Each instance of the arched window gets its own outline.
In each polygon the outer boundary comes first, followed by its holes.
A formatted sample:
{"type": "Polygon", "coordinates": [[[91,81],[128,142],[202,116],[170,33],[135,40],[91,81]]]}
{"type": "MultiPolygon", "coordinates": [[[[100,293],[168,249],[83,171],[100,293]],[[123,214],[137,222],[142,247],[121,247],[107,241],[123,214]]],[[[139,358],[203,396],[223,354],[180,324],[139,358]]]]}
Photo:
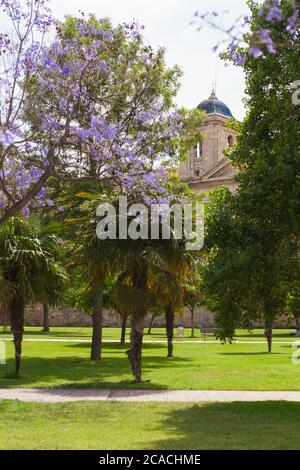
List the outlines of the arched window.
{"type": "Polygon", "coordinates": [[[232,135],[229,135],[227,141],[227,145],[229,148],[233,147],[234,141],[234,139],[232,135]]]}

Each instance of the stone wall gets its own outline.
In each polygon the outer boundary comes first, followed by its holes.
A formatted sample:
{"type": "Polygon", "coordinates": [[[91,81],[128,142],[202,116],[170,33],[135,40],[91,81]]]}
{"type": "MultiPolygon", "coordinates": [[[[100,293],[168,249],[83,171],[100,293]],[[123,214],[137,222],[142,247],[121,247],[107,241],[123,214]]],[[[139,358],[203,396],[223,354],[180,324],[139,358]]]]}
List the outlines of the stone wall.
{"type": "MultiPolygon", "coordinates": [[[[92,325],[91,316],[72,308],[61,307],[49,308],[49,314],[50,326],[65,327],[73,326],[74,327],[87,327],[92,325]]],[[[39,304],[38,305],[27,307],[25,314],[25,322],[27,326],[43,326],[43,306],[39,304]]],[[[204,326],[212,326],[214,322],[212,313],[201,308],[197,308],[194,315],[195,321],[195,326],[203,325],[204,326]]],[[[103,320],[103,325],[112,327],[121,325],[119,316],[115,312],[104,311],[103,320]]],[[[190,316],[189,312],[185,312],[184,314],[176,317],[175,325],[189,327],[190,325],[190,316]]],[[[154,324],[154,326],[165,326],[165,321],[164,317],[156,317],[154,324]]],[[[149,324],[151,316],[149,315],[145,324],[149,324]]]]}
{"type": "MultiPolygon", "coordinates": [[[[49,309],[50,326],[57,327],[88,327],[92,326],[92,320],[90,316],[73,308],[61,307],[52,308],[49,309]]],[[[39,304],[38,305],[27,307],[25,314],[25,322],[26,326],[34,326],[43,327],[43,306],[39,304]]],[[[214,314],[203,308],[196,308],[194,318],[195,326],[214,327],[214,314]]],[[[121,327],[121,322],[119,317],[116,313],[108,311],[104,311],[103,320],[103,325],[107,327],[121,327]]],[[[189,311],[185,311],[183,315],[177,315],[175,321],[175,327],[179,326],[190,327],[191,321],[189,311]]],[[[287,327],[294,328],[295,326],[293,320],[288,320],[286,316],[284,316],[276,321],[274,327],[287,327]]],[[[163,316],[161,317],[156,317],[154,323],[153,327],[161,327],[165,326],[165,320],[163,316]]],[[[148,315],[146,322],[146,326],[148,326],[151,319],[151,315],[148,315]]],[[[262,327],[264,326],[256,323],[255,327],[262,327]]]]}

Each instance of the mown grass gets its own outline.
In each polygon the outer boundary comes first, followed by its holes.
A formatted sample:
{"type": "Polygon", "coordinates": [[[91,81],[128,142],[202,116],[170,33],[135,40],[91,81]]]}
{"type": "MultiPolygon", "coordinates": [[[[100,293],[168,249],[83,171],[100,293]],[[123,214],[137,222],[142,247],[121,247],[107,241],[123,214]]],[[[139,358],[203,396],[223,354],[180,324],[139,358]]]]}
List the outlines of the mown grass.
{"type": "Polygon", "coordinates": [[[154,407],[152,403],[123,403],[109,402],[49,404],[26,403],[3,401],[0,404],[0,449],[52,449],[84,449],[111,450],[115,449],[176,450],[233,449],[269,449],[282,450],[299,448],[300,419],[299,421],[300,403],[276,402],[227,403],[223,404],[196,404],[156,403],[154,407]]]}
{"type": "MultiPolygon", "coordinates": [[[[293,350],[291,344],[274,344],[273,354],[268,354],[265,344],[223,344],[207,342],[206,343],[188,343],[176,344],[174,350],[175,358],[166,359],[166,345],[162,343],[148,343],[144,345],[143,356],[143,377],[146,382],[139,386],[143,388],[170,389],[183,389],[266,390],[300,390],[300,365],[293,364],[292,359],[293,350]]],[[[127,346],[122,346],[116,343],[105,343],[103,347],[103,360],[97,363],[89,361],[90,343],[46,342],[24,342],[21,377],[17,379],[13,376],[14,366],[14,354],[13,345],[9,340],[6,344],[7,350],[7,365],[0,365],[0,387],[61,387],[130,388],[137,387],[131,383],[132,378],[126,352],[127,346]]]]}

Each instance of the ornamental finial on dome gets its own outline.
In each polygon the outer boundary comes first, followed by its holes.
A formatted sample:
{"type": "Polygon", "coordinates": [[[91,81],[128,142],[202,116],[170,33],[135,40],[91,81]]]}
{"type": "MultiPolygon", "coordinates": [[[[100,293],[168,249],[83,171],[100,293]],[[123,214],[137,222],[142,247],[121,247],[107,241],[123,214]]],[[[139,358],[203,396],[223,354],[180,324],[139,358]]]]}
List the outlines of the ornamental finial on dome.
{"type": "Polygon", "coordinates": [[[213,99],[218,100],[217,95],[216,97],[215,87],[213,87],[212,90],[212,92],[210,96],[209,95],[209,99],[213,99]]]}

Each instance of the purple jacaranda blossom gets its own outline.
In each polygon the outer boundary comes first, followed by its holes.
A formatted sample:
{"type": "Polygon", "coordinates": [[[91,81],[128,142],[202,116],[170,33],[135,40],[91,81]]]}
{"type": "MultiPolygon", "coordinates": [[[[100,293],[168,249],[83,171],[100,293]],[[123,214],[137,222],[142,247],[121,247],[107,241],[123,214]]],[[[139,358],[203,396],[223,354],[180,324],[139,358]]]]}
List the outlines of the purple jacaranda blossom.
{"type": "Polygon", "coordinates": [[[261,49],[257,48],[252,48],[249,50],[249,54],[255,57],[256,58],[263,56],[263,51],[261,49]]]}
{"type": "Polygon", "coordinates": [[[40,1],[32,0],[22,0],[24,1],[16,0],[0,0],[0,6],[1,10],[7,14],[18,26],[20,33],[23,26],[30,28],[31,24],[36,27],[38,31],[43,33],[47,32],[53,23],[53,19],[50,10],[48,6],[48,0],[38,0],[40,1]]]}
{"type": "Polygon", "coordinates": [[[267,11],[266,16],[266,20],[270,22],[281,21],[283,20],[284,16],[284,14],[279,5],[280,2],[277,0],[273,0],[273,2],[266,2],[265,8],[267,11]]]}
{"type": "Polygon", "coordinates": [[[236,43],[234,42],[230,44],[228,50],[228,54],[231,60],[237,65],[242,65],[246,62],[247,58],[247,54],[243,52],[240,51],[236,43]]]}
{"type": "Polygon", "coordinates": [[[24,217],[28,218],[30,214],[30,209],[28,207],[24,207],[22,210],[22,215],[23,213],[24,217]]]}
{"type": "Polygon", "coordinates": [[[288,24],[286,28],[287,31],[293,35],[296,33],[297,29],[297,24],[299,17],[299,12],[295,9],[295,10],[293,14],[288,20],[288,24]]]}
{"type": "Polygon", "coordinates": [[[35,167],[31,166],[28,171],[30,176],[33,180],[33,181],[37,180],[41,177],[42,173],[41,170],[40,170],[35,167]]]}
{"type": "Polygon", "coordinates": [[[44,198],[47,193],[46,188],[44,187],[42,188],[41,189],[37,195],[37,198],[44,198]]]}
{"type": "Polygon", "coordinates": [[[69,75],[70,71],[71,70],[69,66],[65,66],[65,68],[64,66],[62,70],[62,74],[65,78],[65,76],[69,75]]]}
{"type": "Polygon", "coordinates": [[[260,29],[259,34],[260,39],[263,44],[267,47],[268,51],[269,52],[275,54],[276,52],[276,47],[274,43],[269,30],[267,29],[260,29]]]}
{"type": "Polygon", "coordinates": [[[14,143],[16,136],[9,130],[0,131],[0,144],[1,144],[6,147],[14,143]]]}
{"type": "Polygon", "coordinates": [[[48,198],[47,199],[46,197],[45,202],[49,207],[53,207],[55,205],[54,201],[48,198]]]}
{"type": "Polygon", "coordinates": [[[101,62],[100,60],[97,66],[97,68],[103,72],[108,73],[110,69],[109,65],[108,64],[105,60],[101,60],[101,62]]]}
{"type": "Polygon", "coordinates": [[[100,27],[95,26],[95,24],[82,22],[83,23],[77,23],[75,26],[78,32],[83,36],[98,36],[107,38],[109,32],[107,30],[103,29],[103,23],[105,22],[105,18],[101,18],[103,19],[98,19],[98,24],[99,22],[100,27]]]}

